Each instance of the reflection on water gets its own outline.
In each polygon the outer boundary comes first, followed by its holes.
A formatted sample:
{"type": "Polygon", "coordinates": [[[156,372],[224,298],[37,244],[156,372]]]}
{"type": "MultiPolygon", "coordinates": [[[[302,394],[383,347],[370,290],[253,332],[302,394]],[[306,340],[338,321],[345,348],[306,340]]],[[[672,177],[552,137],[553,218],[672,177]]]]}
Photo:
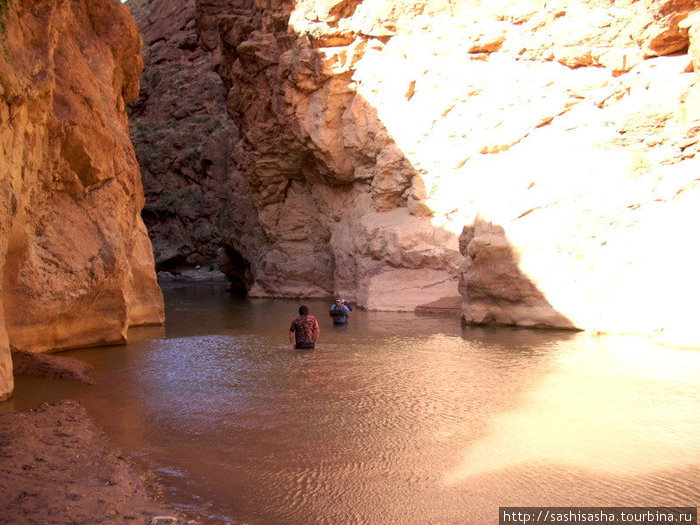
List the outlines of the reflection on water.
{"type": "Polygon", "coordinates": [[[591,338],[580,336],[574,345],[564,345],[552,360],[553,368],[538,381],[537,385],[520,396],[521,402],[514,410],[495,415],[490,419],[488,435],[467,447],[464,459],[446,478],[449,482],[456,482],[481,473],[498,471],[512,466],[542,462],[608,474],[645,473],[684,467],[700,456],[700,419],[697,393],[700,361],[696,352],[656,348],[642,338],[612,336],[591,338]]]}
{"type": "Polygon", "coordinates": [[[201,285],[166,289],[167,328],[134,331],[129,346],[70,352],[96,367],[100,382],[91,386],[18,377],[16,396],[0,408],[25,409],[50,396],[79,398],[106,432],[141,464],[158,472],[171,503],[210,517],[210,521],[258,524],[486,524],[498,522],[498,506],[537,505],[696,505],[699,496],[700,436],[700,352],[655,347],[642,339],[514,329],[462,329],[457,319],[424,315],[355,311],[348,328],[332,328],[326,301],[306,301],[321,322],[321,342],[312,353],[288,350],[286,333],[300,303],[281,300],[233,300],[219,287],[201,285]]]}

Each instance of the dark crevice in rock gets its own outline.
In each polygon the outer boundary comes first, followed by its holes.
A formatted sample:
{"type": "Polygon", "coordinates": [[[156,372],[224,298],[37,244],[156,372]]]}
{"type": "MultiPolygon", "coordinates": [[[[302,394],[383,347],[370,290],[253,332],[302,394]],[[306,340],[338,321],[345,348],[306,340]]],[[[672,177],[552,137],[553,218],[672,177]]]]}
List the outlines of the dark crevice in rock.
{"type": "Polygon", "coordinates": [[[224,262],[221,264],[220,269],[226,276],[230,282],[229,289],[233,294],[243,296],[247,295],[249,290],[253,283],[250,264],[241,254],[241,253],[232,246],[228,245],[224,245],[223,247],[226,258],[224,262]]]}

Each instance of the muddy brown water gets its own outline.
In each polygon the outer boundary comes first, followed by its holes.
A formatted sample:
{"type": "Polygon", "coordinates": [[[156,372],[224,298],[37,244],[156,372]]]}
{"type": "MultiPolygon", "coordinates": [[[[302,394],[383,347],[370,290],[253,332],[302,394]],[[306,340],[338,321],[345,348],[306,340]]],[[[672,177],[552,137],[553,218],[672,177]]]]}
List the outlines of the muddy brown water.
{"type": "Polygon", "coordinates": [[[325,300],[304,301],[321,322],[321,342],[314,351],[294,351],[287,348],[287,330],[299,304],[298,300],[232,299],[220,285],[166,286],[166,328],[132,330],[130,345],[67,352],[95,366],[98,385],[18,377],[14,398],[0,405],[3,410],[26,410],[47,399],[78,398],[111,439],[143,468],[155,471],[170,505],[207,517],[209,523],[286,524],[496,524],[499,506],[696,506],[700,497],[700,351],[659,347],[642,338],[503,328],[462,328],[458,319],[443,316],[354,310],[349,327],[333,328],[325,300]]]}

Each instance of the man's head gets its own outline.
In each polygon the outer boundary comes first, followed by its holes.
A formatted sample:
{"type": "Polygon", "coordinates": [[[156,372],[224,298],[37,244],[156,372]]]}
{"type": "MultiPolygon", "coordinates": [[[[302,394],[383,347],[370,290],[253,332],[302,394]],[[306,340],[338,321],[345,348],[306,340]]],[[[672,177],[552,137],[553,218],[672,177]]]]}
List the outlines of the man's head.
{"type": "Polygon", "coordinates": [[[342,305],[343,303],[342,299],[341,298],[337,298],[335,301],[335,304],[338,305],[342,305]]]}
{"type": "Polygon", "coordinates": [[[303,305],[302,304],[299,308],[299,315],[304,316],[308,315],[309,314],[309,310],[307,306],[303,305]]]}

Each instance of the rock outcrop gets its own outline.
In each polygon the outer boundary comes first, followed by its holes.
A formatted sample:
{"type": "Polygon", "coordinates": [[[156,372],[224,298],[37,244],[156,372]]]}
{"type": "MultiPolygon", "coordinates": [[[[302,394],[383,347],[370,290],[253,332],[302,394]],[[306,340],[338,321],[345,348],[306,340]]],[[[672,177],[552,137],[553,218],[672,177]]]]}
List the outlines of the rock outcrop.
{"type": "Polygon", "coordinates": [[[138,29],[125,6],[111,0],[31,0],[14,3],[8,12],[0,62],[0,276],[0,399],[12,391],[10,347],[20,351],[43,352],[76,347],[125,342],[128,326],[163,323],[163,300],[154,276],[152,248],[139,213],[144,203],[138,165],[129,138],[125,104],[137,95],[142,64],[138,29]]]}
{"type": "MultiPolygon", "coordinates": [[[[254,296],[326,296],[339,292],[370,308],[406,310],[448,296],[456,307],[460,257],[456,234],[433,229],[428,218],[407,214],[403,194],[411,182],[392,180],[393,169],[410,178],[412,169],[371,108],[358,102],[356,111],[367,113],[367,125],[387,144],[380,161],[384,175],[372,186],[374,156],[383,148],[372,146],[364,137],[355,156],[362,163],[355,177],[351,158],[319,159],[298,127],[297,115],[282,92],[279,61],[289,59],[296,37],[288,28],[292,5],[275,4],[268,8],[248,2],[141,2],[128,2],[140,23],[145,39],[147,68],[140,97],[132,107],[132,134],[143,170],[148,203],[144,214],[152,237],[159,269],[220,263],[239,285],[243,274],[248,292],[254,296]],[[211,135],[206,123],[217,120],[231,142],[218,150],[205,146],[211,135]],[[221,90],[223,107],[215,107],[215,98],[207,96],[203,105],[201,93],[211,93],[221,90]],[[232,143],[231,156],[207,157],[205,151],[226,151],[232,143]],[[224,81],[221,87],[206,69],[216,70],[224,81]],[[190,141],[203,136],[202,142],[186,142],[178,130],[184,128],[190,141]],[[219,208],[202,204],[214,196],[219,208]],[[264,43],[253,41],[249,36],[264,35],[264,43]],[[209,177],[211,171],[227,175],[221,179],[209,177]],[[192,87],[194,77],[207,86],[192,87]],[[176,160],[186,155],[186,166],[176,160]],[[232,120],[220,113],[224,108],[232,120]],[[237,48],[245,55],[240,61],[237,48]]],[[[326,138],[337,143],[342,129],[319,130],[326,138]]],[[[340,122],[339,105],[333,113],[314,102],[333,122],[340,122]]],[[[333,84],[349,93],[345,80],[333,84]]]]}
{"type": "MultiPolygon", "coordinates": [[[[250,265],[253,295],[304,296],[340,293],[369,308],[408,309],[459,300],[464,321],[657,334],[698,343],[691,331],[692,298],[700,292],[700,277],[691,268],[699,250],[686,233],[700,218],[698,175],[699,88],[697,80],[700,6],[693,0],[598,1],[591,0],[460,2],[441,1],[329,0],[271,1],[202,0],[187,4],[197,11],[198,46],[215,58],[212,63],[224,82],[226,107],[237,129],[233,154],[237,180],[244,178],[261,231],[242,253],[250,265]]],[[[150,1],[152,16],[164,0],[150,1]]]]}

